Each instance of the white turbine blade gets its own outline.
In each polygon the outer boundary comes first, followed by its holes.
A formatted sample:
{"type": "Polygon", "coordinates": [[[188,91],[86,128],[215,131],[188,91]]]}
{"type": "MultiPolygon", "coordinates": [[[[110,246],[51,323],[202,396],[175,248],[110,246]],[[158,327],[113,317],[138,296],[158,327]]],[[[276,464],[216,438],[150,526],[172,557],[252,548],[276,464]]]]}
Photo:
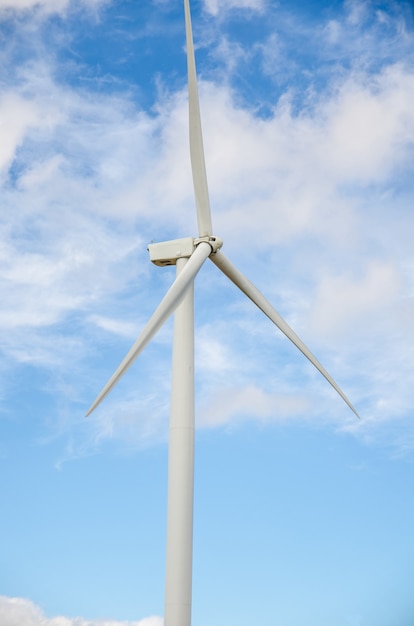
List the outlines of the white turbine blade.
{"type": "Polygon", "coordinates": [[[187,63],[188,73],[189,117],[190,153],[197,214],[199,237],[212,235],[212,225],[207,180],[205,164],[201,122],[194,51],[189,0],[184,0],[186,32],[187,63]]]}
{"type": "Polygon", "coordinates": [[[188,289],[205,260],[211,253],[211,248],[208,243],[202,242],[197,247],[183,269],[169,289],[138,338],[117,369],[100,393],[86,414],[87,417],[100,403],[116,384],[130,366],[157,332],[179,305],[188,289]]]}
{"type": "Polygon", "coordinates": [[[237,270],[220,251],[210,257],[216,266],[254,303],[262,310],[265,314],[286,336],[303,354],[326,379],[359,419],[359,415],[346,396],[321,364],[303,342],[290,327],[287,323],[254,285],[237,270]]]}

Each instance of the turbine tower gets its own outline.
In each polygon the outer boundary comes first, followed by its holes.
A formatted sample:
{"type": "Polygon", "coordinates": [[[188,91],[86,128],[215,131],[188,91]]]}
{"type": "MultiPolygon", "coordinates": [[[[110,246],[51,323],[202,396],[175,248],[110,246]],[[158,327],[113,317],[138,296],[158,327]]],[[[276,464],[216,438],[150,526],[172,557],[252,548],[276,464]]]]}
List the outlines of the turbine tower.
{"type": "Polygon", "coordinates": [[[357,416],[357,412],[337,384],[302,341],[255,286],[234,267],[221,251],[222,240],[213,234],[203,144],[189,0],[184,0],[188,77],[190,153],[198,227],[198,237],[189,237],[148,245],[150,260],[158,266],[176,265],[176,278],[129,352],[96,399],[88,411],[88,416],[107,395],[169,317],[174,313],[172,375],[169,446],[166,568],[164,626],[191,626],[193,520],[194,444],[195,417],[194,396],[194,279],[208,257],[291,341],[326,379],[357,416]]]}

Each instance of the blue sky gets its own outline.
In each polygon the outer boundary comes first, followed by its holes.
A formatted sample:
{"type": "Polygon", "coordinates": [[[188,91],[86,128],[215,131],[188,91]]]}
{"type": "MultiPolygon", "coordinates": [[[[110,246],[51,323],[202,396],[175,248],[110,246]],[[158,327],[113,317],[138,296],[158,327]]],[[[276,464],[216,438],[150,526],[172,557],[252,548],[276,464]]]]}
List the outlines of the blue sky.
{"type": "MultiPolygon", "coordinates": [[[[207,167],[215,234],[224,239],[224,253],[258,286],[327,368],[361,414],[360,422],[295,348],[209,262],[196,279],[196,341],[197,407],[193,626],[411,626],[414,619],[413,581],[414,341],[414,187],[414,34],[411,2],[276,2],[269,0],[194,0],[192,7],[207,167]]],[[[197,234],[188,147],[183,2],[174,0],[0,0],[0,109],[1,259],[0,454],[2,491],[0,589],[1,626],[161,626],[163,609],[168,424],[172,323],[166,325],[96,412],[86,420],[84,413],[121,360],[173,279],[173,269],[151,266],[146,247],[149,242],[197,234]]]]}

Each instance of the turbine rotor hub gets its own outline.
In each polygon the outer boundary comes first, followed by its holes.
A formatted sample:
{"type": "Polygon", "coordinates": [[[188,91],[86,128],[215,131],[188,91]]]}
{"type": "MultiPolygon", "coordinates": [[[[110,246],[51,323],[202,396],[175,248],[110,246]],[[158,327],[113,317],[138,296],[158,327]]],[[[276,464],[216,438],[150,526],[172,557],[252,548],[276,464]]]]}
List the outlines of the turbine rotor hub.
{"type": "Polygon", "coordinates": [[[209,244],[212,250],[212,253],[215,253],[222,247],[223,243],[222,239],[218,237],[212,235],[208,235],[208,236],[201,237],[194,239],[194,244],[196,248],[200,243],[204,242],[209,244]]]}

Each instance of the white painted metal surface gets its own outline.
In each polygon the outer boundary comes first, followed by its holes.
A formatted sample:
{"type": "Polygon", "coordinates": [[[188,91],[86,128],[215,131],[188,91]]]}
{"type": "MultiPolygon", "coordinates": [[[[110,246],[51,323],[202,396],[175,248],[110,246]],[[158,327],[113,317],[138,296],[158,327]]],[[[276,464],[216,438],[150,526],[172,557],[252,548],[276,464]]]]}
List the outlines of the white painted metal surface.
{"type": "Polygon", "coordinates": [[[205,164],[198,91],[194,51],[189,0],[184,0],[184,4],[186,31],[187,59],[188,77],[189,113],[190,154],[196,205],[199,236],[212,235],[212,227],[209,197],[205,164]]]}
{"type": "Polygon", "coordinates": [[[327,380],[357,416],[355,409],[340,388],[307,347],[256,287],[235,268],[220,250],[222,242],[218,237],[213,236],[203,146],[190,13],[189,0],[184,0],[186,31],[189,96],[190,153],[196,204],[199,238],[190,237],[149,245],[150,260],[159,266],[176,265],[176,278],[133,346],[88,411],[88,416],[105,397],[169,317],[175,311],[169,448],[167,541],[164,626],[191,626],[193,503],[194,441],[194,279],[208,256],[215,264],[293,343],[309,360],[327,380]]]}
{"type": "MultiPolygon", "coordinates": [[[[194,290],[192,285],[187,291],[183,301],[176,311],[174,319],[174,328],[169,446],[167,536],[165,596],[164,626],[191,626],[192,570],[193,520],[194,442],[194,303],[194,290]]],[[[187,262],[187,258],[177,261],[177,277],[187,262]]]]}
{"type": "Polygon", "coordinates": [[[188,258],[191,256],[195,249],[194,239],[191,237],[187,237],[166,242],[152,243],[148,245],[148,249],[150,256],[150,261],[157,265],[162,266],[175,265],[178,258],[188,258]]]}

